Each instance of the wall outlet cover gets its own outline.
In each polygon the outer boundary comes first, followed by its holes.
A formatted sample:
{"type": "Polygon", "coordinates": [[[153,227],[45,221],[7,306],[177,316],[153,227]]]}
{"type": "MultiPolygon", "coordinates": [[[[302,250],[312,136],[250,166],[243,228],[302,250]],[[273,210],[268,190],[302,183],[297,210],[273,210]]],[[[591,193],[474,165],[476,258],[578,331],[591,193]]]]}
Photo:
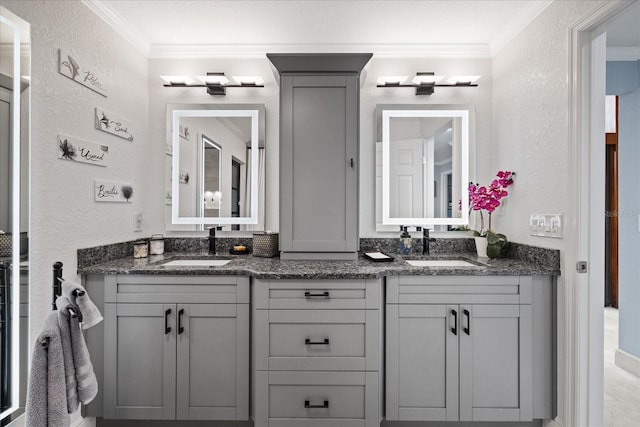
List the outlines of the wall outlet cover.
{"type": "Polygon", "coordinates": [[[138,212],[134,212],[133,217],[133,228],[134,232],[142,232],[143,230],[143,222],[144,216],[143,218],[143,213],[138,212]]]}

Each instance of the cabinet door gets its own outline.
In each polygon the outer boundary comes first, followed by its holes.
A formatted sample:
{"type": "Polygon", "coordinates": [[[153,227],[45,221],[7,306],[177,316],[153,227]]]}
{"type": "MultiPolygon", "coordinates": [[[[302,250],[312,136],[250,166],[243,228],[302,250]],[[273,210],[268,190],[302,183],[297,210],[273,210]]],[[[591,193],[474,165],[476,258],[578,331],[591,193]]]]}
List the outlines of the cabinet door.
{"type": "Polygon", "coordinates": [[[104,417],[122,419],[175,419],[175,366],[176,362],[175,305],[159,304],[105,304],[105,372],[111,373],[104,377],[104,417]]]}
{"type": "Polygon", "coordinates": [[[460,361],[460,421],[530,421],[532,417],[531,401],[532,385],[531,360],[532,349],[531,316],[531,305],[469,305],[461,306],[460,361]]]}
{"type": "Polygon", "coordinates": [[[458,305],[387,305],[387,357],[386,361],[387,375],[386,379],[387,419],[394,420],[449,421],[458,419],[458,305]]]}
{"type": "Polygon", "coordinates": [[[281,79],[281,190],[280,249],[284,252],[353,252],[358,250],[358,191],[357,184],[358,124],[358,80],[357,76],[291,76],[283,75],[281,79]]]}
{"type": "Polygon", "coordinates": [[[177,307],[177,419],[206,420],[248,420],[249,379],[249,304],[184,304],[177,307]]]}

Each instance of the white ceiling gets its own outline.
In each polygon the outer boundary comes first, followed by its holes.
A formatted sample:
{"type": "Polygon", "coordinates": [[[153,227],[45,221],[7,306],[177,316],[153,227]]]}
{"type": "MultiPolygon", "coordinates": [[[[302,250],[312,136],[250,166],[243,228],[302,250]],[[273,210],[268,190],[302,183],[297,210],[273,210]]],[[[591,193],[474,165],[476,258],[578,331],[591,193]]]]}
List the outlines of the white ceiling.
{"type": "Polygon", "coordinates": [[[378,56],[491,57],[553,2],[549,0],[450,0],[446,1],[358,0],[255,0],[251,1],[205,0],[82,0],[85,4],[126,37],[148,57],[231,56],[263,56],[267,52],[372,52],[378,56]]]}
{"type": "MultiPolygon", "coordinates": [[[[266,52],[371,52],[380,57],[492,57],[553,2],[553,0],[257,0],[82,0],[86,5],[125,37],[145,55],[152,58],[191,57],[263,57],[266,52]]],[[[636,1],[606,24],[608,45],[614,57],[631,59],[640,56],[640,1],[636,1]]]]}

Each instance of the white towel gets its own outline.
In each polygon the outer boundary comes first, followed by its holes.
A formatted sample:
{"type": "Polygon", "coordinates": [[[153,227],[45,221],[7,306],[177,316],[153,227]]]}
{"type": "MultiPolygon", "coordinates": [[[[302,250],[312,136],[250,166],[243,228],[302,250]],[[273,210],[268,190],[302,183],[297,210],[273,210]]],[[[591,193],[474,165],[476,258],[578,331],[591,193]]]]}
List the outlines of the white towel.
{"type": "Polygon", "coordinates": [[[57,312],[52,312],[47,317],[33,348],[31,366],[27,392],[26,413],[26,427],[68,427],[70,423],[70,418],[67,412],[66,387],[63,354],[58,323],[57,312]]]}
{"type": "Polygon", "coordinates": [[[88,329],[102,321],[103,318],[100,312],[88,296],[88,294],[83,286],[77,283],[66,280],[62,284],[62,295],[66,296],[72,303],[78,307],[82,315],[82,329],[88,329]],[[82,293],[84,295],[75,295],[78,293],[82,293]]]}
{"type": "MultiPolygon", "coordinates": [[[[57,296],[55,303],[57,308],[58,324],[60,331],[60,336],[62,345],[66,390],[67,410],[69,414],[76,412],[79,406],[78,394],[74,358],[74,353],[72,347],[72,342],[71,321],[69,309],[78,310],[65,296],[57,296]]],[[[74,320],[77,324],[77,319],[74,320]]]]}

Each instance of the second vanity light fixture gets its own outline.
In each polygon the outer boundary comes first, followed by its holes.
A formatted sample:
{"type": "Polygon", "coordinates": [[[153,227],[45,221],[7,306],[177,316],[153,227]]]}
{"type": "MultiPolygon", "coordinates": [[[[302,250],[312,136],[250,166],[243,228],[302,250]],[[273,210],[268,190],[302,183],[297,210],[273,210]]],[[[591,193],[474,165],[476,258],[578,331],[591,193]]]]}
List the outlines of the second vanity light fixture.
{"type": "Polygon", "coordinates": [[[195,77],[187,76],[160,76],[165,82],[164,87],[206,87],[208,95],[226,95],[226,88],[233,87],[264,87],[264,79],[260,76],[233,76],[232,79],[237,83],[232,83],[223,73],[215,72],[211,72],[204,76],[199,76],[195,77]]]}
{"type": "Polygon", "coordinates": [[[416,95],[433,95],[435,87],[478,87],[477,82],[481,76],[452,76],[448,77],[435,75],[433,72],[418,72],[409,85],[405,83],[409,76],[380,76],[377,81],[377,87],[416,87],[416,95]]]}

